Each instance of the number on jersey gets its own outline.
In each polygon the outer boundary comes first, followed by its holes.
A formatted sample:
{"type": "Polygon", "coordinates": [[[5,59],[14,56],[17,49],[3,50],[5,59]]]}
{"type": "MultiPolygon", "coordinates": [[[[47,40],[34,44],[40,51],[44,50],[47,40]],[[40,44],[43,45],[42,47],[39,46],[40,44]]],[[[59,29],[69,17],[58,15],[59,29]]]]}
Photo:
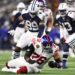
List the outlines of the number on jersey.
{"type": "Polygon", "coordinates": [[[26,23],[27,27],[28,25],[29,30],[37,31],[38,29],[38,23],[37,25],[36,21],[31,22],[27,20],[26,23]]]}

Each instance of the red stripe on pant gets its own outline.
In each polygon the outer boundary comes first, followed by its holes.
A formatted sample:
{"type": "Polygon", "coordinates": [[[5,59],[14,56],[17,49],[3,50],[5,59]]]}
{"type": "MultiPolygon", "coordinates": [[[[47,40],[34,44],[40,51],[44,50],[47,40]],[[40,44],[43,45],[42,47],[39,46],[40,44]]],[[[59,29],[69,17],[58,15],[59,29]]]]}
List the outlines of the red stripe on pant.
{"type": "Polygon", "coordinates": [[[8,68],[9,68],[8,63],[7,61],[6,66],[8,68]]]}
{"type": "Polygon", "coordinates": [[[18,74],[25,74],[29,71],[27,71],[27,67],[25,66],[23,67],[18,70],[17,71],[18,74]]]}

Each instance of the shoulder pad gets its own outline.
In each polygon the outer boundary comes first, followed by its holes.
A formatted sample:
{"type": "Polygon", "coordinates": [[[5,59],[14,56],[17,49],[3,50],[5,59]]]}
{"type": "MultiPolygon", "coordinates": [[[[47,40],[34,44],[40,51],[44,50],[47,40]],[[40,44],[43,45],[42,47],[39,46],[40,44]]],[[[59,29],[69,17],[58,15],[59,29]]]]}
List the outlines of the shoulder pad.
{"type": "Polygon", "coordinates": [[[36,37],[32,39],[32,42],[35,49],[36,49],[40,48],[42,39],[40,38],[36,38],[36,37]]]}
{"type": "Polygon", "coordinates": [[[56,19],[60,18],[61,16],[58,14],[57,13],[56,19]]]}
{"type": "Polygon", "coordinates": [[[45,16],[44,12],[41,10],[40,9],[37,15],[41,20],[44,20],[44,16],[45,16]]]}
{"type": "Polygon", "coordinates": [[[14,16],[18,13],[20,12],[18,10],[14,10],[12,14],[14,16]]]}
{"type": "Polygon", "coordinates": [[[68,16],[73,19],[75,20],[75,13],[73,12],[68,12],[68,16]]]}
{"type": "Polygon", "coordinates": [[[28,13],[28,10],[24,10],[26,9],[22,10],[22,14],[28,13]]]}

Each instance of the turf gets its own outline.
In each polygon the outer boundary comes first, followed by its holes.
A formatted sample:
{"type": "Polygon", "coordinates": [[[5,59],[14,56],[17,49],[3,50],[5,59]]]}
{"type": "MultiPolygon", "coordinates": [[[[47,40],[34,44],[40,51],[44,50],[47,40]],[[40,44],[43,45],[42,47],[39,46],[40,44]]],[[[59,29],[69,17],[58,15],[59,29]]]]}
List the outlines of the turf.
{"type": "MultiPolygon", "coordinates": [[[[41,73],[37,74],[26,74],[29,75],[75,75],[75,58],[72,58],[70,56],[67,63],[68,69],[63,69],[65,70],[61,69],[55,69],[49,68],[47,64],[46,65],[42,71],[41,73]]],[[[8,73],[2,72],[1,69],[5,66],[5,62],[6,62],[11,59],[11,51],[7,52],[0,52],[0,75],[16,75],[18,74],[8,73]]],[[[20,74],[18,75],[22,75],[24,74],[20,74]]],[[[23,54],[24,54],[24,53],[23,52],[23,54]]]]}

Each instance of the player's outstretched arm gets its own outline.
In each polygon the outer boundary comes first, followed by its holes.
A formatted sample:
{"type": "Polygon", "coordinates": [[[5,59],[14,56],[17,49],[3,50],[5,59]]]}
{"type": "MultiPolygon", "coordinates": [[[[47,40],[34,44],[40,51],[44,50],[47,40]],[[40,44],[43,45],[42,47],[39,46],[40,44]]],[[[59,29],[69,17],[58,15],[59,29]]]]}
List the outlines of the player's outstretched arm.
{"type": "Polygon", "coordinates": [[[55,53],[54,58],[55,61],[50,61],[48,62],[48,66],[52,68],[61,68],[63,66],[62,62],[60,58],[60,55],[57,53],[55,53]]]}

